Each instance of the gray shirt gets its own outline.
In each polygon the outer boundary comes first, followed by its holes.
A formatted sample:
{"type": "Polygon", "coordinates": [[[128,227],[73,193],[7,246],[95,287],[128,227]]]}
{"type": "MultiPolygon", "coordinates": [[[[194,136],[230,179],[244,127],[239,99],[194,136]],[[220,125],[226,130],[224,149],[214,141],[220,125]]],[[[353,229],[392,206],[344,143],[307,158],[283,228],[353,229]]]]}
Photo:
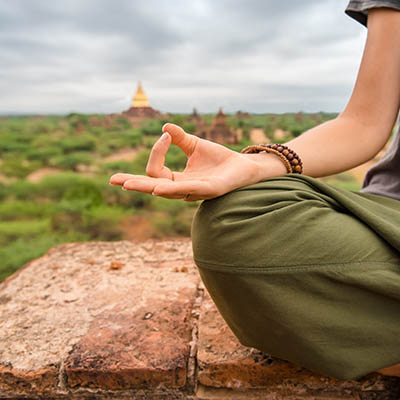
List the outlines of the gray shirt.
{"type": "MultiPolygon", "coordinates": [[[[380,161],[367,171],[361,191],[363,192],[376,194],[400,200],[400,125],[394,136],[388,149],[380,161]]],[[[345,11],[348,15],[355,19],[359,22],[366,26],[367,25],[368,11],[371,8],[384,7],[400,10],[400,0],[351,0],[348,5],[345,11]]]]}

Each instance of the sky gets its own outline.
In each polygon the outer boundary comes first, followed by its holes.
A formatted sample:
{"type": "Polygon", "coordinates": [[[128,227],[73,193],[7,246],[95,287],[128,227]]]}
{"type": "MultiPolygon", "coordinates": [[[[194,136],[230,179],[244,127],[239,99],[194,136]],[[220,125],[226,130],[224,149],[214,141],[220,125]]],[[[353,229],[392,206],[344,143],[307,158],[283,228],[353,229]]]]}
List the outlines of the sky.
{"type": "Polygon", "coordinates": [[[344,13],[348,0],[282,0],[58,0],[0,0],[0,113],[63,114],[72,112],[93,113],[108,113],[119,112],[128,109],[140,79],[152,107],[164,112],[189,113],[194,107],[201,113],[215,113],[220,106],[227,114],[241,110],[255,113],[308,112],[341,112],[351,93],[357,74],[366,37],[367,29],[344,13]]]}

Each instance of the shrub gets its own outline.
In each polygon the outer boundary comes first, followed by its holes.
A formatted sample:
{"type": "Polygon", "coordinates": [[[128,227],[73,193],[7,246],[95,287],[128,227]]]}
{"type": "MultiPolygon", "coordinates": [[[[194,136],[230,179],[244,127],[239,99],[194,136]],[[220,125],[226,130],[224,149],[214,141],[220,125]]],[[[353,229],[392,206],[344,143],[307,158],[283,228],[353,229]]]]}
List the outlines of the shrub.
{"type": "Polygon", "coordinates": [[[0,220],[16,220],[21,218],[44,217],[49,216],[54,214],[55,208],[53,204],[33,202],[31,201],[25,201],[17,200],[15,201],[11,201],[5,202],[0,204],[0,220]]]}
{"type": "Polygon", "coordinates": [[[31,220],[9,221],[0,222],[0,241],[1,245],[6,245],[20,238],[27,238],[31,239],[33,237],[43,233],[45,231],[49,231],[50,227],[50,219],[43,219],[41,220],[31,220]]]}
{"type": "Polygon", "coordinates": [[[60,213],[53,216],[51,220],[51,228],[58,234],[67,234],[72,231],[76,232],[80,232],[85,235],[91,240],[120,240],[122,237],[122,231],[120,227],[120,223],[123,217],[129,215],[129,212],[120,207],[113,207],[103,206],[88,208],[78,208],[83,203],[75,202],[71,203],[63,202],[64,209],[64,213],[60,213]]]}
{"type": "Polygon", "coordinates": [[[75,241],[85,241],[89,238],[80,232],[72,232],[64,236],[58,236],[47,232],[35,237],[29,237],[28,241],[26,237],[20,237],[4,246],[0,247],[0,258],[2,262],[0,266],[0,281],[3,280],[21,267],[27,262],[31,260],[39,257],[46,253],[50,248],[61,243],[75,241]]]}
{"type": "Polygon", "coordinates": [[[195,133],[197,129],[195,124],[192,122],[185,122],[180,126],[183,128],[185,132],[193,134],[195,133]]]}
{"type": "Polygon", "coordinates": [[[131,126],[131,122],[130,124],[129,120],[122,116],[120,116],[114,120],[114,126],[116,125],[122,128],[123,129],[129,129],[131,126]]]}
{"type": "Polygon", "coordinates": [[[127,140],[126,138],[122,136],[120,132],[118,132],[117,135],[109,136],[107,139],[107,143],[108,147],[112,150],[117,150],[128,146],[127,140]]]}
{"type": "Polygon", "coordinates": [[[29,174],[43,165],[40,161],[29,162],[21,158],[11,158],[4,160],[0,167],[0,171],[5,175],[10,177],[25,178],[29,174]]]}
{"type": "Polygon", "coordinates": [[[90,238],[95,238],[84,227],[83,215],[89,210],[103,205],[103,197],[99,188],[95,183],[85,180],[75,181],[70,187],[68,187],[65,191],[60,202],[55,207],[55,212],[51,219],[51,227],[53,231],[64,233],[70,232],[72,230],[79,231],[89,235],[90,238]]]}
{"type": "Polygon", "coordinates": [[[66,117],[68,122],[71,126],[75,127],[79,124],[81,124],[85,126],[88,124],[90,117],[89,115],[74,112],[69,114],[66,117]]]}
{"type": "MultiPolygon", "coordinates": [[[[88,178],[69,172],[53,175],[46,176],[40,183],[33,185],[36,189],[37,193],[43,198],[47,198],[56,201],[65,200],[69,200],[73,201],[79,199],[87,201],[87,197],[94,198],[102,198],[102,191],[106,187],[107,178],[100,177],[98,178],[88,178]],[[90,194],[86,193],[90,190],[90,194]]],[[[93,204],[96,205],[101,204],[102,202],[93,204]]]]}
{"type": "Polygon", "coordinates": [[[101,167],[101,171],[105,173],[109,173],[113,174],[119,172],[131,173],[132,166],[132,162],[126,161],[113,161],[115,162],[110,162],[102,164],[101,167]]]}
{"type": "Polygon", "coordinates": [[[143,145],[147,148],[151,148],[154,144],[160,137],[160,134],[156,136],[144,136],[143,139],[143,145]]]}
{"type": "Polygon", "coordinates": [[[40,188],[38,185],[23,180],[19,180],[21,181],[14,182],[4,187],[5,197],[10,198],[21,200],[32,200],[37,198],[40,194],[40,188]]]}
{"type": "Polygon", "coordinates": [[[26,151],[25,155],[28,160],[35,160],[40,161],[45,165],[47,164],[49,160],[53,157],[60,156],[62,152],[61,149],[53,145],[43,148],[32,148],[27,151],[26,151]]]}
{"type": "Polygon", "coordinates": [[[181,171],[185,168],[187,160],[187,157],[185,153],[178,147],[174,145],[171,145],[166,155],[166,159],[165,163],[171,170],[176,171],[181,171]]]}
{"type": "Polygon", "coordinates": [[[185,124],[186,116],[187,115],[178,114],[175,114],[171,115],[167,122],[175,124],[181,126],[184,122],[185,124]]]}
{"type": "Polygon", "coordinates": [[[17,138],[9,137],[4,137],[3,134],[0,138],[0,154],[8,155],[12,153],[22,154],[30,149],[30,145],[27,143],[23,143],[19,142],[17,138]]]}
{"type": "Polygon", "coordinates": [[[141,134],[140,130],[136,129],[132,129],[125,132],[124,133],[124,137],[128,146],[135,147],[141,144],[142,144],[143,138],[142,134],[141,134]]]}
{"type": "Polygon", "coordinates": [[[148,194],[143,193],[134,191],[122,191],[119,186],[111,186],[105,183],[103,193],[106,205],[118,205],[123,206],[127,208],[140,209],[148,206],[151,204],[153,197],[148,194]]]}
{"type": "Polygon", "coordinates": [[[101,206],[84,211],[81,229],[93,239],[102,240],[120,240],[122,237],[122,231],[120,227],[122,219],[130,214],[130,213],[120,207],[113,207],[101,206]]]}
{"type": "Polygon", "coordinates": [[[0,183],[0,201],[2,201],[7,197],[8,193],[8,191],[6,185],[1,182],[0,183]]]}
{"type": "Polygon", "coordinates": [[[143,135],[161,135],[161,130],[164,123],[162,121],[154,119],[148,119],[144,121],[140,127],[140,130],[143,135]]]}
{"type": "Polygon", "coordinates": [[[103,204],[103,197],[101,191],[96,184],[88,180],[82,180],[81,182],[77,182],[67,189],[63,195],[61,206],[65,201],[65,204],[70,205],[74,203],[78,204],[85,209],[96,207],[103,204]]]}
{"type": "Polygon", "coordinates": [[[131,167],[132,174],[141,174],[141,175],[145,174],[145,171],[149,157],[150,153],[150,150],[144,150],[139,153],[136,157],[134,161],[132,162],[131,167]]]}
{"type": "Polygon", "coordinates": [[[90,134],[82,134],[78,136],[69,136],[61,138],[58,144],[65,153],[69,153],[79,151],[91,151],[95,149],[96,142],[94,137],[90,134]]]}
{"type": "Polygon", "coordinates": [[[113,149],[110,148],[107,143],[99,143],[96,148],[96,153],[100,155],[101,157],[105,157],[113,153],[113,149]]]}
{"type": "Polygon", "coordinates": [[[58,156],[51,159],[48,164],[55,167],[76,171],[79,164],[90,165],[93,160],[91,154],[86,152],[78,152],[70,154],[58,156]]]}
{"type": "Polygon", "coordinates": [[[155,196],[150,198],[152,199],[151,207],[154,211],[167,213],[168,216],[177,216],[189,209],[193,209],[197,207],[197,203],[193,202],[186,202],[178,200],[175,201],[173,200],[155,196]]]}
{"type": "Polygon", "coordinates": [[[36,185],[32,184],[40,195],[42,197],[48,198],[52,200],[58,201],[62,199],[66,191],[70,188],[85,182],[89,180],[71,172],[59,173],[61,174],[51,175],[47,176],[43,179],[36,185]]]}
{"type": "Polygon", "coordinates": [[[191,228],[191,224],[193,216],[193,212],[182,213],[182,214],[178,216],[174,216],[154,214],[149,217],[151,222],[155,227],[157,232],[156,237],[175,236],[183,236],[187,237],[190,236],[191,228]]]}

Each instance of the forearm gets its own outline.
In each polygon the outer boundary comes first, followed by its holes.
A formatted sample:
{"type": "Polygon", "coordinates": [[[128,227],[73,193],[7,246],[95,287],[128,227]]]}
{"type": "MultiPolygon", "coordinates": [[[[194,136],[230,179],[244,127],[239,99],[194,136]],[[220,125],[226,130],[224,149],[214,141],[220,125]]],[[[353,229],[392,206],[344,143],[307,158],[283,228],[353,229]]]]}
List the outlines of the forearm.
{"type": "Polygon", "coordinates": [[[392,127],[388,128],[380,127],[369,127],[350,117],[339,115],[337,118],[327,122],[305,132],[301,135],[285,144],[299,154],[303,162],[303,173],[310,176],[317,177],[330,175],[342,172],[357,166],[369,160],[375,156],[385,144],[390,134],[392,127]]]}
{"type": "MultiPolygon", "coordinates": [[[[285,144],[299,155],[303,163],[303,173],[310,176],[317,177],[327,176],[345,171],[361,164],[374,157],[384,145],[387,139],[388,135],[381,132],[377,132],[372,128],[368,128],[357,121],[343,116],[339,116],[336,118],[326,122],[307,131],[301,135],[285,144]]],[[[287,172],[283,164],[277,156],[271,154],[260,153],[252,156],[258,162],[262,171],[261,179],[265,179],[283,174],[287,172]],[[273,158],[277,160],[272,163],[273,158]],[[278,160],[281,165],[279,169],[278,160]]]]}

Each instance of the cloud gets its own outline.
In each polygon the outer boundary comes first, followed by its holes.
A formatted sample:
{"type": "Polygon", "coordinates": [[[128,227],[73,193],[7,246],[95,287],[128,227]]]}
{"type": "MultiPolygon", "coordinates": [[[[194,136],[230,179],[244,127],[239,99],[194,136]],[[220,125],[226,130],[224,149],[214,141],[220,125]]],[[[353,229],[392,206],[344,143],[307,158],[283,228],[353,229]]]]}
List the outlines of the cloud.
{"type": "Polygon", "coordinates": [[[84,112],[118,112],[128,107],[137,82],[141,80],[153,106],[163,111],[176,112],[190,112],[194,106],[202,112],[215,112],[220,105],[228,112],[244,109],[255,112],[316,111],[338,111],[344,106],[354,82],[365,38],[365,29],[344,14],[347,1],[339,0],[298,2],[293,0],[281,2],[262,0],[191,0],[148,0],[144,2],[125,0],[70,0],[66,2],[3,0],[0,18],[0,113],[17,112],[36,113],[66,113],[73,110],[84,112]]]}

